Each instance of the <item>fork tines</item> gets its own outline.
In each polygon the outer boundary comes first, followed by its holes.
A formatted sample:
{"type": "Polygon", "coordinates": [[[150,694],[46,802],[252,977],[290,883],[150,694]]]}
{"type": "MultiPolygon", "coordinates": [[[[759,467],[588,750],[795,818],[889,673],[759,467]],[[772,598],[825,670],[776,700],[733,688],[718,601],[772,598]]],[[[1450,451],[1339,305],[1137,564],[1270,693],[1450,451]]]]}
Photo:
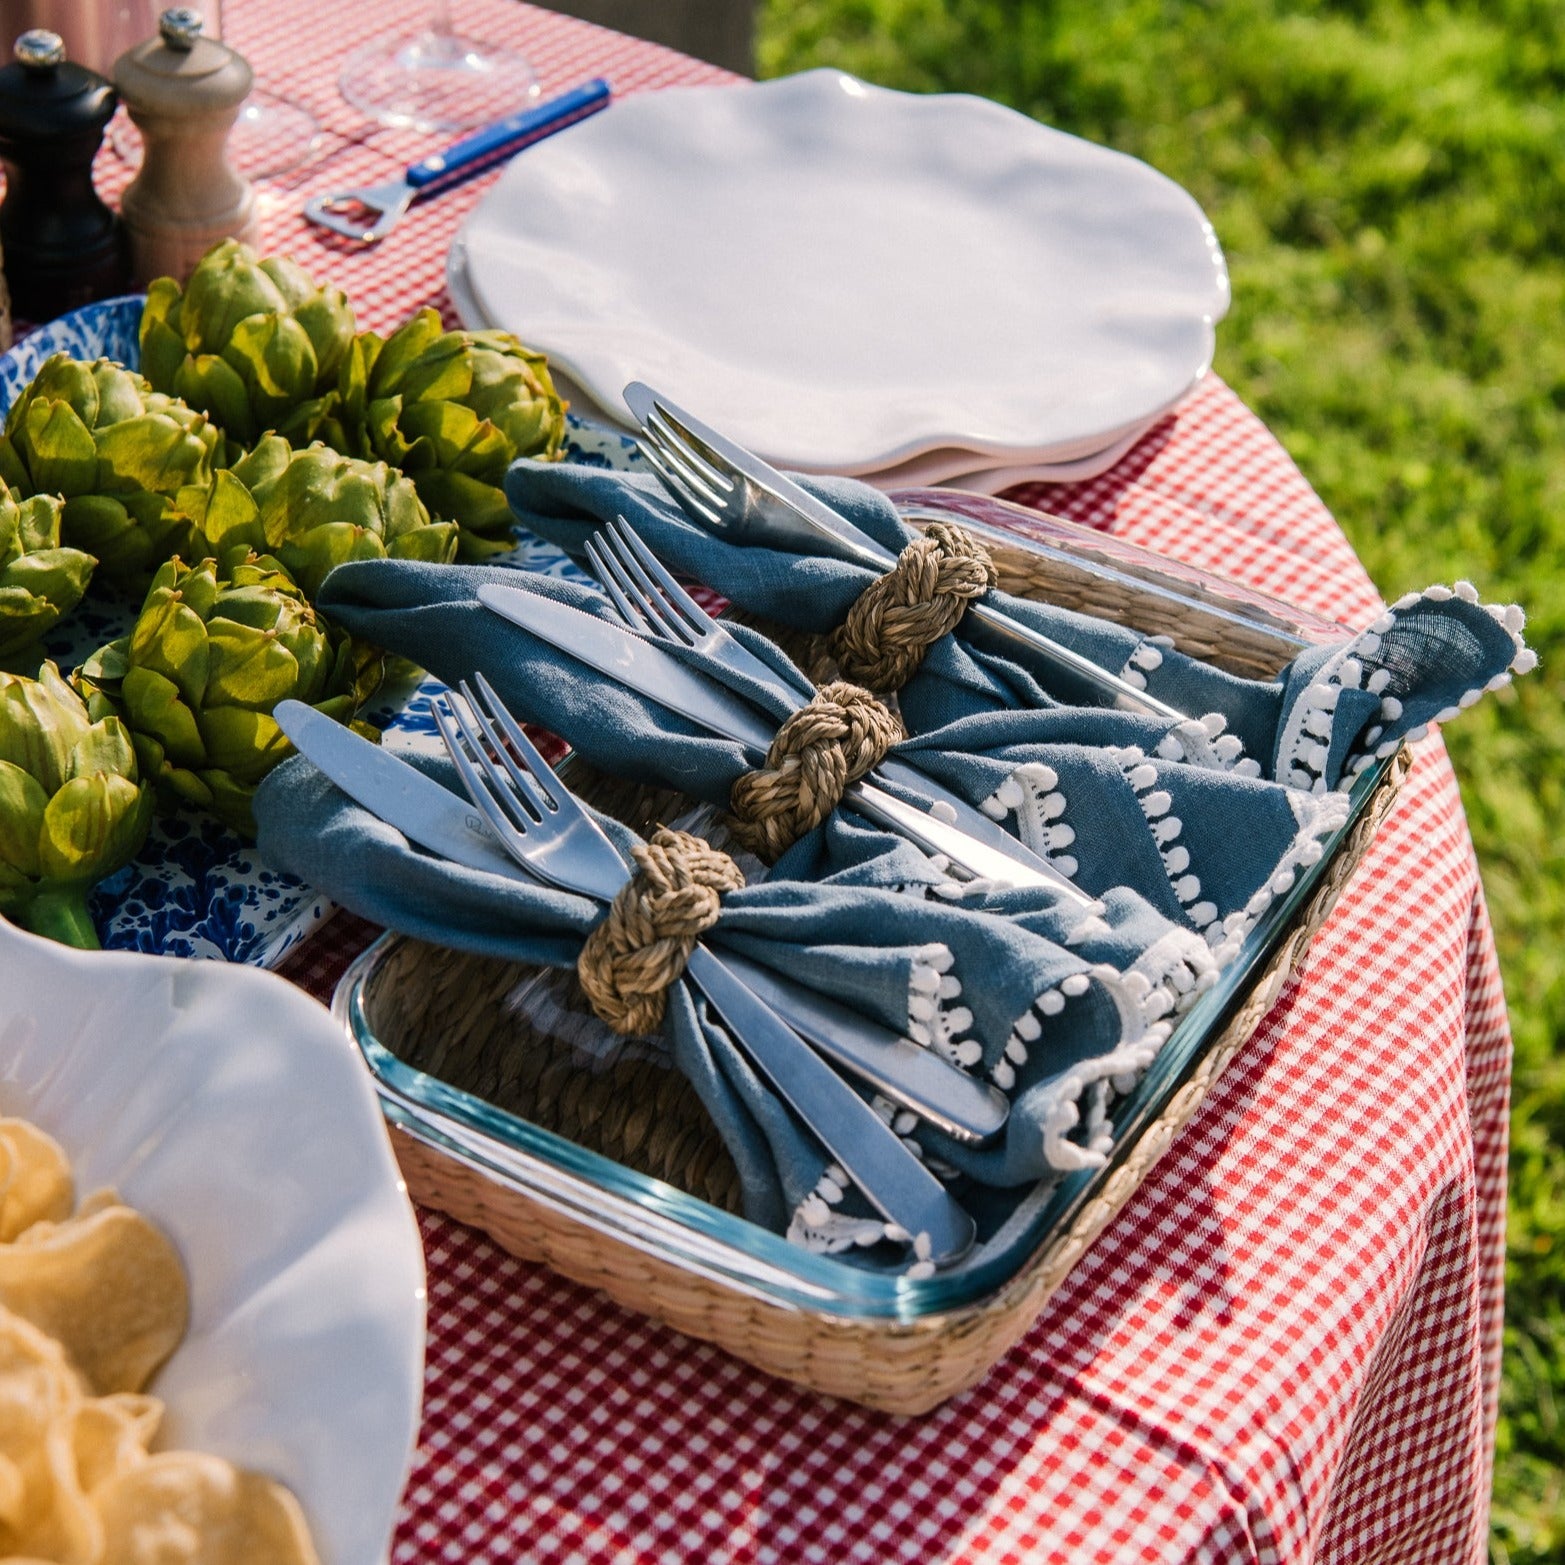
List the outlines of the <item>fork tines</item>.
{"type": "Polygon", "coordinates": [[[705,459],[697,448],[694,437],[658,404],[653,403],[643,423],[643,437],[636,442],[640,453],[666,483],[685,494],[698,509],[710,515],[713,523],[720,523],[723,511],[735,488],[733,481],[705,459]]]}
{"type": "Polygon", "coordinates": [[[505,707],[482,674],[475,674],[474,684],[462,680],[458,691],[449,691],[431,706],[436,725],[469,794],[503,839],[524,836],[529,827],[561,812],[561,796],[569,797],[550,766],[505,707]]]}
{"type": "Polygon", "coordinates": [[[695,645],[710,632],[710,619],[621,515],[586,542],[586,549],[595,571],[614,604],[628,624],[645,633],[695,645]]]}

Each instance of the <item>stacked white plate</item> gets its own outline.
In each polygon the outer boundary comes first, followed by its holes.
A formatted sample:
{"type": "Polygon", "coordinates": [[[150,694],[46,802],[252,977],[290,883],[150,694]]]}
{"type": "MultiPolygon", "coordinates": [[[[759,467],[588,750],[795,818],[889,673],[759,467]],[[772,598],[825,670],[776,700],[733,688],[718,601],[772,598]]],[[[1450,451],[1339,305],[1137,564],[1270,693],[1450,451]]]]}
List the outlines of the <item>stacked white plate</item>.
{"type": "Polygon", "coordinates": [[[678,89],[635,96],[518,156],[467,220],[451,254],[447,281],[465,324],[504,327],[547,354],[572,392],[615,423],[630,424],[620,390],[640,378],[781,468],[856,475],[887,487],[940,484],[991,491],[1028,478],[1073,481],[1107,469],[1204,376],[1230,295],[1225,262],[1211,226],[1189,194],[1144,163],[1047,128],[985,99],[893,93],[828,70],[755,85],[678,89]]]}

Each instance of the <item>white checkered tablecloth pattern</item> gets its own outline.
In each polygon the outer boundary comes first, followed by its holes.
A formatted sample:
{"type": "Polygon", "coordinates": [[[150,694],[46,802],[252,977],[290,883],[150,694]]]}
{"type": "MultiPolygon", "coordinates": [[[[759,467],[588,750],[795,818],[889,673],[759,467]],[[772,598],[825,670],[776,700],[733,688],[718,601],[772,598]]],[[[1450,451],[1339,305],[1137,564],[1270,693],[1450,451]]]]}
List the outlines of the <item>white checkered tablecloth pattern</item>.
{"type": "MultiPolygon", "coordinates": [[[[430,1212],[421,1217],[431,1276],[425,1422],[393,1555],[394,1565],[734,1561],[1230,1562],[1455,1563],[1483,1556],[1499,1336],[1510,1039],[1476,871],[1454,780],[1438,740],[1425,741],[1399,803],[1295,981],[1175,1145],[1021,1342],[979,1386],[921,1421],[894,1420],[800,1392],[498,1251],[482,1237],[430,1212]]],[[[1211,378],[1104,477],[1012,494],[1341,619],[1370,618],[1376,595],[1340,531],[1275,441],[1224,385],[1211,378]]],[[[348,290],[366,324],[385,329],[425,302],[450,310],[441,279],[446,246],[487,179],[415,209],[386,244],[361,253],[307,229],[297,213],[304,194],[385,177],[429,149],[426,138],[365,128],[335,96],[335,65],[353,44],[421,21],[424,0],[329,6],[300,0],[230,0],[229,33],[267,85],[307,100],[328,126],[323,161],[265,188],[265,241],[348,290]]],[[[679,55],[506,0],[457,0],[457,22],[530,52],[548,93],[605,74],[619,92],[725,78],[679,55]]],[[[290,975],[322,995],[368,928],[343,915],[292,961],[290,975]]],[[[124,178],[105,155],[105,191],[124,178]]]]}

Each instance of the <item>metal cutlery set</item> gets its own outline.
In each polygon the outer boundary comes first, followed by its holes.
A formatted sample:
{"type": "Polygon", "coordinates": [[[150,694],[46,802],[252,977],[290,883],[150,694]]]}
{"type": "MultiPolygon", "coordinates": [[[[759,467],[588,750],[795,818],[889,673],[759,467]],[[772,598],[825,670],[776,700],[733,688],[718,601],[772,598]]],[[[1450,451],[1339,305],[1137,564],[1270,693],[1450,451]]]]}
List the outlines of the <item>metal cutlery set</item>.
{"type": "MultiPolygon", "coordinates": [[[[928,1049],[752,961],[700,942],[684,973],[743,1053],[814,1134],[877,1211],[935,1265],[957,1260],[973,1243],[973,1221],[844,1074],[960,1141],[980,1144],[1001,1132],[1010,1108],[1003,1094],[928,1049]]],[[[608,905],[634,869],[545,761],[481,675],[437,705],[435,722],[473,807],[405,762],[295,701],[278,706],[275,716],[296,747],[357,802],[421,847],[456,864],[568,891],[608,905]]],[[[589,558],[620,624],[518,588],[487,584],[477,591],[481,604],[651,703],[706,732],[738,743],[760,763],[777,734],[780,718],[757,702],[757,690],[784,714],[803,708],[816,693],[803,675],[775,668],[704,612],[621,517],[587,544],[589,558]]],[[[643,425],[642,451],[688,517],[717,535],[797,552],[826,552],[884,569],[895,557],[815,498],[638,382],[625,395],[643,425]]],[[[939,859],[956,879],[1002,887],[1043,888],[1085,907],[1091,900],[997,823],[904,760],[891,756],[843,794],[843,805],[939,859]]],[[[981,600],[969,608],[996,637],[1025,645],[1120,707],[1177,719],[1180,714],[981,600]]]]}
{"type": "MultiPolygon", "coordinates": [[[[756,543],[787,552],[828,554],[882,572],[896,562],[891,552],[784,475],[637,381],[625,388],[625,401],[644,428],[640,449],[690,519],[714,534],[737,543],[756,543]]],[[[1186,716],[1076,652],[1012,618],[985,598],[970,603],[967,615],[1003,646],[1040,655],[1053,668],[1094,688],[1107,705],[1177,721],[1186,716]]]]}
{"type": "MultiPolygon", "coordinates": [[[[973,1222],[895,1133],[839,1075],[827,1058],[960,1137],[981,1141],[1002,1127],[1008,1110],[1003,1096],[918,1046],[749,962],[697,945],[686,972],[751,1061],[811,1129],[881,1214],[911,1237],[926,1236],[931,1261],[956,1260],[973,1242],[973,1222]]],[[[282,703],[275,716],[294,744],[345,792],[420,846],[466,867],[527,879],[609,903],[630,876],[631,868],[481,681],[451,697],[439,720],[443,737],[482,820],[446,789],[400,760],[299,702],[282,703]]]]}

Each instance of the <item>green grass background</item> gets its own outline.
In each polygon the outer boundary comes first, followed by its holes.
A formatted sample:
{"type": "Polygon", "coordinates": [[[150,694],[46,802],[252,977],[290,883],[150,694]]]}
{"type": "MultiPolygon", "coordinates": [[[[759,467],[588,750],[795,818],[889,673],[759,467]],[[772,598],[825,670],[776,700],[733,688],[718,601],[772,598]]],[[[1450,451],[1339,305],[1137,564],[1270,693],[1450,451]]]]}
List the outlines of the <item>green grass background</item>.
{"type": "Polygon", "coordinates": [[[762,0],[757,51],[763,76],[834,64],[891,87],[982,93],[1058,127],[1140,156],[1190,189],[1216,225],[1233,271],[1234,309],[1220,329],[1216,369],[1269,424],[1344,527],[1385,597],[1465,575],[1489,598],[1523,603],[1542,668],[1502,698],[1486,700],[1447,731],[1493,911],[1516,1044],[1506,1353],[1491,1552],[1499,1562],[1565,1561],[1565,981],[1565,787],[1565,574],[1565,0],[1468,0],[1431,6],[1369,0],[762,0]]]}

